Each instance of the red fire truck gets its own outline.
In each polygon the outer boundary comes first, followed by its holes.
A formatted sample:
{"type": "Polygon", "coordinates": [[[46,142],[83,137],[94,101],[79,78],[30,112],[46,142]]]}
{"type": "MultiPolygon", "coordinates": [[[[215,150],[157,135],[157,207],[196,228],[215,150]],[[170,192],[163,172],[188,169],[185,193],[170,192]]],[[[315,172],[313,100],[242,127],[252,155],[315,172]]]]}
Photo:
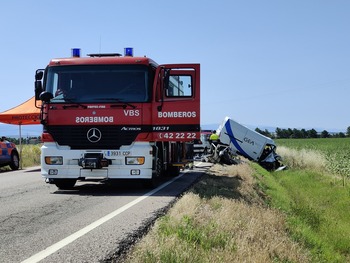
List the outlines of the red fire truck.
{"type": "Polygon", "coordinates": [[[175,176],[179,174],[180,166],[185,164],[187,159],[191,159],[188,149],[192,141],[200,138],[200,64],[169,64],[159,65],[147,57],[134,57],[132,48],[125,48],[124,56],[117,54],[92,54],[80,58],[80,49],[72,49],[72,57],[66,58],[52,59],[46,68],[37,70],[35,77],[35,96],[38,105],[41,100],[41,122],[43,126],[41,164],[41,172],[46,181],[54,184],[61,189],[73,188],[77,180],[100,179],[142,179],[154,187],[161,176],[168,175],[175,176]]]}

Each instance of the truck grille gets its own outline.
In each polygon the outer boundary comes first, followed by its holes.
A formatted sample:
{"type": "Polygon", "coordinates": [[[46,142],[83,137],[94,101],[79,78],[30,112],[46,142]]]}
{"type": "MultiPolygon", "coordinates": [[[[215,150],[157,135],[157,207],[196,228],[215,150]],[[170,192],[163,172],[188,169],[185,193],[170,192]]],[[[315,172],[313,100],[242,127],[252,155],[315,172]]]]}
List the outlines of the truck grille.
{"type": "Polygon", "coordinates": [[[130,145],[135,139],[140,132],[142,132],[141,127],[138,131],[126,130],[122,130],[123,126],[50,126],[46,127],[46,131],[51,134],[55,141],[60,145],[67,145],[74,149],[119,149],[121,145],[130,145]],[[93,128],[97,128],[100,132],[101,136],[100,137],[98,130],[93,138],[88,139],[88,131],[93,128]],[[100,138],[98,141],[98,136],[100,138]]]}

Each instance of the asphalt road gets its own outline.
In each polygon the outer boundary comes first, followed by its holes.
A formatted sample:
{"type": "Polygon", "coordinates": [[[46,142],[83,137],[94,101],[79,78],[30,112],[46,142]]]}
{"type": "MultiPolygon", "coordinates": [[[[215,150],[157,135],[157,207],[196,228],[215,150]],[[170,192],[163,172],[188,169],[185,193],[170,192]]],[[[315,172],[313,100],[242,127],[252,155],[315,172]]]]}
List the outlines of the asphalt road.
{"type": "Polygon", "coordinates": [[[118,255],[136,239],[142,235],[157,217],[163,213],[175,201],[177,197],[200,177],[207,168],[203,167],[185,171],[175,178],[170,178],[165,181],[156,189],[145,189],[140,182],[121,182],[110,184],[95,182],[78,182],[74,190],[64,191],[58,190],[55,185],[45,184],[38,168],[0,173],[0,262],[103,262],[118,255]]]}

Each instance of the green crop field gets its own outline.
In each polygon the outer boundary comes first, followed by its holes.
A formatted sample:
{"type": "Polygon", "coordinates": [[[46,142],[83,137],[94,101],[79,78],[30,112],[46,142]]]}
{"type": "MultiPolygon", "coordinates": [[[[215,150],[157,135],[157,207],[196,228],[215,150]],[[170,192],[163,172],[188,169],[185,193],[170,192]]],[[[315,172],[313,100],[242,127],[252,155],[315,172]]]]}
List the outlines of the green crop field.
{"type": "Polygon", "coordinates": [[[313,139],[276,139],[277,144],[292,148],[301,149],[305,148],[315,150],[319,150],[327,153],[330,152],[340,152],[345,151],[350,152],[350,138],[317,138],[313,139]]]}

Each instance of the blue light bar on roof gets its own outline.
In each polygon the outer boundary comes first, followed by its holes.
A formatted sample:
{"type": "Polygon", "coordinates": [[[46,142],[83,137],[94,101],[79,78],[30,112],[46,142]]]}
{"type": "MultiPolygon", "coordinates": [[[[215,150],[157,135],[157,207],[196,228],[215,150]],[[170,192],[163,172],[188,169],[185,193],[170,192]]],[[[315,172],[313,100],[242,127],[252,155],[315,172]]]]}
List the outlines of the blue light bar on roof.
{"type": "Polygon", "coordinates": [[[80,48],[72,48],[72,57],[80,57],[80,48]]]}
{"type": "Polygon", "coordinates": [[[124,49],[124,56],[131,56],[132,58],[133,54],[133,48],[129,47],[125,48],[124,49]]]}

